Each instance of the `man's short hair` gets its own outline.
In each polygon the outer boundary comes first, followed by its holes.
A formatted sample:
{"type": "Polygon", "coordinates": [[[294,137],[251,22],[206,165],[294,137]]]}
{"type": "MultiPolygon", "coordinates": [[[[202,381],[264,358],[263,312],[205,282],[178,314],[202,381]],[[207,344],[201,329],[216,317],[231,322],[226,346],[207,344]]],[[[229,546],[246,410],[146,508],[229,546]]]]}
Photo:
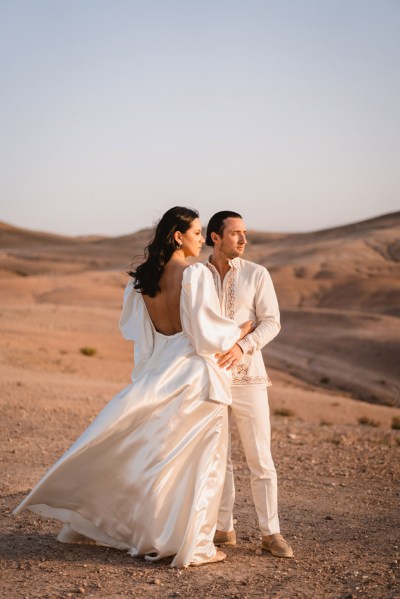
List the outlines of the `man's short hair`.
{"type": "Polygon", "coordinates": [[[231,211],[221,211],[214,214],[209,221],[207,228],[206,239],[206,245],[213,247],[214,244],[211,238],[211,233],[216,232],[221,238],[225,227],[225,219],[230,218],[242,218],[241,214],[231,211]]]}

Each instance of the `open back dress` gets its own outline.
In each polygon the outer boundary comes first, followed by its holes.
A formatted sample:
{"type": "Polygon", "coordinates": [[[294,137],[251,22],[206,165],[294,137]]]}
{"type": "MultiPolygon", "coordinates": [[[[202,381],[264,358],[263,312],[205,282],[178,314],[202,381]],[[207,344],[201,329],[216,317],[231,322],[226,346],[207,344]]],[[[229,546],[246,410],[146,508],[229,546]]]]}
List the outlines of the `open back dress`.
{"type": "Polygon", "coordinates": [[[220,307],[211,274],[204,265],[197,263],[186,268],[183,274],[180,302],[181,332],[167,336],[157,332],[150,318],[142,296],[133,286],[133,279],[126,286],[120,328],[125,338],[134,341],[134,365],[131,384],[112,399],[71,447],[49,470],[13,513],[18,513],[26,508],[43,516],[58,519],[66,524],[58,539],[67,540],[69,532],[79,533],[101,544],[128,551],[132,555],[154,560],[173,555],[172,566],[179,567],[206,562],[216,554],[213,539],[225,474],[227,447],[227,406],[230,402],[230,374],[217,366],[214,354],[228,350],[240,337],[240,329],[233,321],[221,316],[220,307]]]}

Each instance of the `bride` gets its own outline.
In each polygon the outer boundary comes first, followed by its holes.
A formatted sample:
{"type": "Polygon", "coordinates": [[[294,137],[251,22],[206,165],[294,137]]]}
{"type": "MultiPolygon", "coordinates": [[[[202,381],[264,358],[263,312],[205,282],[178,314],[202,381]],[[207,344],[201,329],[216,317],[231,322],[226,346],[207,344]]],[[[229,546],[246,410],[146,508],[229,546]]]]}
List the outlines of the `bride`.
{"type": "Polygon", "coordinates": [[[65,524],[57,538],[63,542],[74,542],[86,536],[100,544],[128,551],[131,555],[153,560],[174,556],[171,565],[177,567],[222,561],[226,556],[213,545],[220,497],[224,480],[227,448],[227,406],[230,402],[230,373],[217,367],[215,354],[225,352],[250,330],[251,322],[240,328],[232,320],[222,317],[211,273],[200,262],[190,265],[185,258],[198,256],[204,241],[197,211],[175,206],[166,212],[157,225],[154,238],[147,248],[146,259],[131,275],[125,291],[120,327],[125,338],[134,341],[134,365],[131,384],[112,399],[87,429],[70,448],[50,469],[13,513],[18,513],[26,508],[43,516],[60,520],[65,524]]]}

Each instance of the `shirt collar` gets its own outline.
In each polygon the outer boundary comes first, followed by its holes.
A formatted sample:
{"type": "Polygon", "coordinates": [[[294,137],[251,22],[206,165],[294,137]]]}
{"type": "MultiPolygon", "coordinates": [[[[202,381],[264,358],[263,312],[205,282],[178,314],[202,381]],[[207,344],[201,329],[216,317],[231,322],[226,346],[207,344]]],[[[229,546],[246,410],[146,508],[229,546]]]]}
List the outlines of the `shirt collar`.
{"type": "MultiPolygon", "coordinates": [[[[229,263],[230,268],[237,269],[239,266],[239,257],[238,257],[228,260],[228,265],[229,263]]],[[[211,262],[212,255],[211,254],[206,262],[206,266],[210,267],[215,270],[217,269],[215,267],[211,262]]]]}

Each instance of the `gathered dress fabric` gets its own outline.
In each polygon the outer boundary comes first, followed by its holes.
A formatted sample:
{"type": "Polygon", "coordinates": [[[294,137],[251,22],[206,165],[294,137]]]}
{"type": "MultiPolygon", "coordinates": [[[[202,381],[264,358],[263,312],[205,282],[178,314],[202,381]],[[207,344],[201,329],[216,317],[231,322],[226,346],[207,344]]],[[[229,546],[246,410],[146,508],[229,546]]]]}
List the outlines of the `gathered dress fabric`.
{"type": "Polygon", "coordinates": [[[13,513],[19,513],[25,508],[46,517],[58,519],[66,523],[59,539],[68,538],[68,531],[82,535],[104,545],[128,551],[131,555],[153,560],[173,556],[172,566],[179,567],[206,562],[216,554],[213,539],[225,474],[228,436],[227,407],[231,402],[230,387],[230,373],[217,367],[214,354],[228,350],[239,338],[240,329],[233,321],[222,316],[212,277],[203,264],[194,264],[184,269],[180,302],[182,331],[169,336],[157,332],[150,318],[142,296],[133,286],[133,279],[126,286],[120,328],[125,338],[134,341],[134,365],[131,384],[112,399],[74,444],[50,469],[13,513]]]}

